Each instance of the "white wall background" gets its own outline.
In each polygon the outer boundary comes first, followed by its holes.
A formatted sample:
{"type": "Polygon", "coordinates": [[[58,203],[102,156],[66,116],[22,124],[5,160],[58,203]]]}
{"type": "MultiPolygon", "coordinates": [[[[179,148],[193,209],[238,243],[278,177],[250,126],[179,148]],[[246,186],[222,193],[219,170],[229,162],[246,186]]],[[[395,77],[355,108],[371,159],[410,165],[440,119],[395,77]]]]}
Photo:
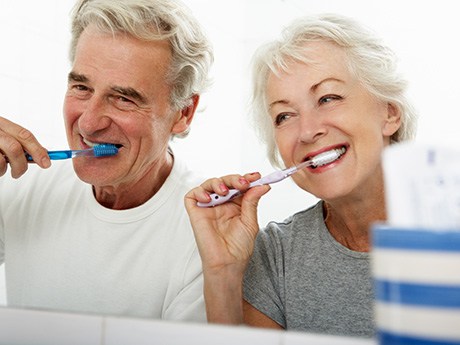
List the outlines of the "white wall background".
{"type": "MultiPolygon", "coordinates": [[[[348,0],[236,0],[228,1],[204,0],[184,0],[204,26],[214,44],[216,61],[213,70],[214,86],[201,99],[200,112],[196,115],[190,137],[172,144],[177,154],[184,155],[190,166],[210,177],[233,173],[259,171],[265,174],[272,171],[258,142],[248,124],[247,106],[249,83],[249,60],[254,49],[261,43],[277,36],[283,26],[298,15],[325,12],[336,12],[354,17],[380,34],[396,52],[400,59],[400,66],[410,83],[410,95],[420,115],[418,141],[459,147],[460,137],[456,134],[460,124],[458,107],[460,75],[460,54],[458,37],[460,24],[455,0],[417,1],[386,0],[382,1],[348,0]]],[[[0,0],[0,115],[11,119],[32,130],[43,144],[50,149],[63,149],[67,146],[64,133],[61,108],[68,70],[67,49],[69,41],[69,13],[74,0],[0,0]]],[[[291,180],[272,186],[272,190],[261,202],[259,218],[262,226],[272,219],[280,220],[297,210],[311,205],[314,201],[313,197],[296,189],[291,180]]],[[[0,278],[0,303],[4,303],[4,286],[0,278]]]]}

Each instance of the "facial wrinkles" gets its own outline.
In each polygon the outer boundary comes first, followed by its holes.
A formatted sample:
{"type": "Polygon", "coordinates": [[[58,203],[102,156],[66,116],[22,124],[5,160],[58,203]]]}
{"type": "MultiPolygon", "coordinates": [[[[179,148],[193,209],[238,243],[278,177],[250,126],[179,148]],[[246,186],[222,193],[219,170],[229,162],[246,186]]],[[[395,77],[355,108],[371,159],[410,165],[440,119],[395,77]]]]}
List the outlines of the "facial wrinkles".
{"type": "MultiPolygon", "coordinates": [[[[157,42],[153,45],[145,42],[135,41],[118,36],[108,38],[104,35],[96,32],[84,32],[80,39],[75,61],[72,79],[78,79],[89,83],[89,87],[93,88],[99,98],[99,102],[104,105],[103,111],[109,115],[114,124],[110,130],[126,146],[126,153],[132,150],[129,154],[132,165],[118,166],[117,181],[121,183],[127,182],[127,169],[145,172],[148,164],[164,159],[165,146],[164,142],[168,142],[171,123],[164,118],[170,114],[169,101],[169,86],[165,85],[164,80],[167,65],[170,60],[170,53],[169,46],[157,42]],[[131,106],[117,100],[118,96],[133,100],[136,105],[131,106]],[[146,71],[156,71],[156,73],[146,73],[146,71]]],[[[74,121],[78,114],[85,106],[83,102],[71,101],[68,112],[69,120],[74,121]]],[[[81,165],[82,173],[93,171],[93,167],[81,165]]],[[[142,179],[141,172],[135,179],[142,179]]],[[[73,141],[78,140],[78,134],[73,141]]],[[[116,182],[112,179],[109,183],[116,182]]]]}
{"type": "Polygon", "coordinates": [[[327,174],[305,175],[300,174],[293,176],[297,183],[303,188],[322,198],[349,197],[352,193],[356,196],[380,186],[381,181],[378,175],[380,168],[380,156],[382,148],[382,127],[386,111],[385,106],[380,103],[373,97],[369,93],[349,71],[345,63],[345,58],[338,47],[329,44],[329,47],[318,47],[315,68],[301,63],[291,65],[288,73],[282,74],[280,78],[271,76],[267,85],[267,101],[273,103],[270,115],[272,116],[280,111],[296,111],[300,112],[304,109],[313,109],[314,105],[318,110],[315,114],[322,118],[330,130],[326,140],[307,146],[301,147],[295,136],[295,130],[299,130],[300,126],[287,126],[275,130],[275,137],[279,150],[286,165],[290,165],[301,158],[311,150],[321,148],[327,145],[345,142],[351,145],[344,161],[335,168],[327,170],[327,174]],[[345,98],[343,102],[332,103],[323,107],[317,104],[318,97],[328,94],[339,94],[345,98]],[[318,183],[323,176],[334,176],[334,182],[330,184],[331,188],[318,183]]]}
{"type": "Polygon", "coordinates": [[[278,105],[283,106],[290,106],[297,108],[311,98],[315,101],[314,96],[326,86],[335,81],[340,82],[346,80],[349,74],[344,65],[340,55],[341,51],[334,45],[322,42],[324,43],[312,43],[308,50],[310,54],[308,64],[301,62],[291,62],[287,71],[281,71],[278,77],[273,74],[270,75],[267,84],[267,97],[270,107],[271,113],[273,116],[274,107],[278,105]]]}
{"type": "MultiPolygon", "coordinates": [[[[309,63],[297,62],[291,62],[287,71],[280,72],[278,76],[270,74],[267,84],[267,98],[270,105],[270,114],[273,121],[279,113],[292,113],[293,118],[299,115],[320,111],[321,107],[318,102],[319,97],[329,94],[344,94],[343,90],[347,87],[350,77],[347,69],[343,62],[345,58],[340,48],[332,44],[321,42],[310,44],[308,51],[309,53],[308,59],[309,63]]],[[[294,128],[300,131],[302,129],[297,124],[296,120],[292,120],[290,125],[285,125],[275,129],[275,139],[285,162],[291,160],[283,152],[283,145],[288,145],[284,134],[284,130],[288,131],[288,137],[294,135],[294,128]],[[296,124],[292,129],[292,124],[296,124]]]]}
{"type": "Polygon", "coordinates": [[[100,33],[97,29],[90,26],[85,31],[80,39],[86,39],[85,50],[88,50],[82,56],[87,59],[84,62],[88,67],[96,69],[101,76],[108,76],[113,79],[111,81],[111,86],[119,89],[125,93],[135,95],[136,93],[140,94],[141,98],[146,98],[148,95],[165,96],[169,97],[169,88],[165,82],[167,75],[169,65],[171,61],[171,50],[168,41],[155,41],[153,46],[152,42],[135,40],[130,37],[123,34],[117,34],[113,37],[110,35],[100,33]],[[101,56],[96,65],[93,60],[101,56]],[[129,85],[125,84],[129,79],[129,85]]]}

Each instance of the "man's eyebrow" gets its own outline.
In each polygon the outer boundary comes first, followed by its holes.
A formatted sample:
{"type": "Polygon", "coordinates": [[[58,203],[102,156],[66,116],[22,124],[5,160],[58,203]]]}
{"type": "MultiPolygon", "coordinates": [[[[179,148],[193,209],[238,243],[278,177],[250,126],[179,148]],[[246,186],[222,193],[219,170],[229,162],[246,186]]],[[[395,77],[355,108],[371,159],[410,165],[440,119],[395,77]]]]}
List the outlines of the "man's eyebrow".
{"type": "MultiPolygon", "coordinates": [[[[130,87],[112,86],[111,89],[113,91],[127,97],[132,98],[142,103],[146,103],[148,99],[139,92],[133,88],[130,87]]],[[[70,72],[68,76],[68,82],[78,82],[87,83],[89,82],[89,78],[82,74],[79,74],[75,72],[70,72]]]]}
{"type": "Polygon", "coordinates": [[[142,103],[146,103],[146,97],[136,90],[134,88],[128,87],[113,86],[111,89],[116,92],[122,95],[127,97],[132,98],[142,103]]]}
{"type": "Polygon", "coordinates": [[[85,82],[85,83],[89,81],[89,80],[85,75],[79,74],[75,72],[70,72],[68,75],[68,82],[72,81],[77,82],[85,82]]]}

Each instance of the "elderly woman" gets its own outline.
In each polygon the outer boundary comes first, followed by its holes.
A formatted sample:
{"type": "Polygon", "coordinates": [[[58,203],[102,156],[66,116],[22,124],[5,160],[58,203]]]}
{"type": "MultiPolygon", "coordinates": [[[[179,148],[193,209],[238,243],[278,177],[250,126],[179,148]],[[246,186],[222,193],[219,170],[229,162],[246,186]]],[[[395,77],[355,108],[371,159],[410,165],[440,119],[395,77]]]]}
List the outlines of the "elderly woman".
{"type": "Polygon", "coordinates": [[[393,143],[413,138],[415,130],[415,116],[405,96],[405,83],[397,73],[394,55],[379,39],[352,20],[340,16],[327,15],[300,19],[285,29],[283,39],[259,48],[254,60],[253,106],[257,128],[266,144],[270,161],[278,167],[290,167],[330,150],[338,150],[338,157],[325,165],[305,168],[292,176],[298,187],[321,199],[316,205],[300,211],[281,223],[272,222],[260,232],[257,222],[257,203],[270,188],[266,185],[248,189],[249,183],[259,178],[261,174],[233,175],[210,179],[188,193],[185,202],[195,233],[203,263],[208,321],[232,324],[244,323],[256,326],[340,335],[370,337],[374,335],[372,302],[373,298],[369,258],[369,231],[372,223],[386,219],[381,157],[384,148],[393,143]],[[196,202],[210,202],[210,192],[225,196],[231,187],[244,191],[244,196],[212,208],[199,208],[196,202]]]}

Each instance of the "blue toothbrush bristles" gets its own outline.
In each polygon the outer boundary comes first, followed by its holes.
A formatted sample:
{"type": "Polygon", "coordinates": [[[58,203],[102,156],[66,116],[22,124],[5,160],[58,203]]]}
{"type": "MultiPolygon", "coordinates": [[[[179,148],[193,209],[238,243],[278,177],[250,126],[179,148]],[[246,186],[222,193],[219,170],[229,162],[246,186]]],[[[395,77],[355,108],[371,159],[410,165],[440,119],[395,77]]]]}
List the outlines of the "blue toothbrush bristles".
{"type": "Polygon", "coordinates": [[[95,145],[93,148],[95,157],[99,157],[112,156],[117,154],[118,153],[118,149],[116,145],[112,144],[98,144],[100,145],[95,145]]]}

